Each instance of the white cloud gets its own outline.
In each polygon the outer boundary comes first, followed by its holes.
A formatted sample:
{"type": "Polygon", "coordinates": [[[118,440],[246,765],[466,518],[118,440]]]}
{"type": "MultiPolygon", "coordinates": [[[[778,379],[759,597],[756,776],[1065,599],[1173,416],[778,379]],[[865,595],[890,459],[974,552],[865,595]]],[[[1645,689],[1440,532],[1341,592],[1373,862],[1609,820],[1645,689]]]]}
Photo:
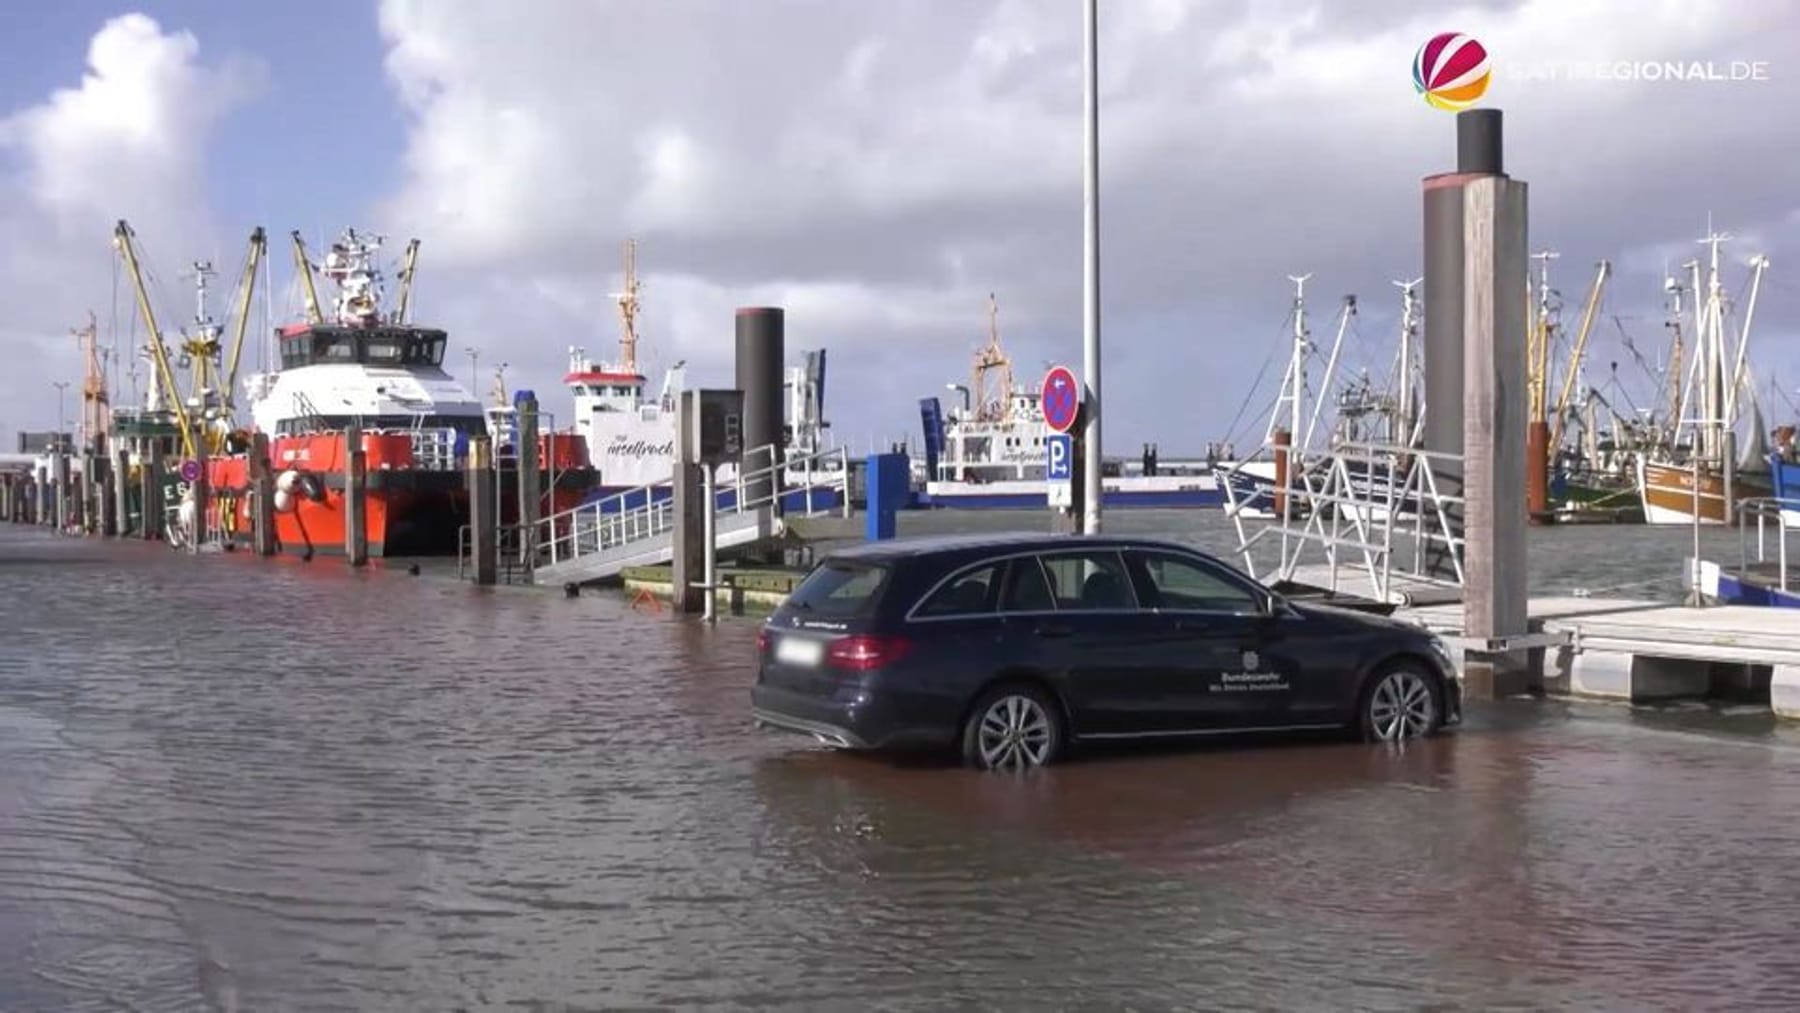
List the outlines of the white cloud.
{"type": "Polygon", "coordinates": [[[171,273],[197,252],[217,249],[206,201],[205,169],[211,130],[226,113],[256,93],[264,79],[259,65],[235,60],[209,66],[201,61],[199,43],[190,32],[166,31],[144,14],[127,14],[105,22],[89,42],[86,67],[78,82],[0,118],[0,146],[15,168],[0,176],[0,306],[0,356],[34,363],[33,369],[0,371],[0,399],[20,409],[7,415],[9,428],[48,428],[54,424],[55,398],[50,379],[70,379],[67,416],[72,427],[79,411],[80,359],[68,332],[92,307],[102,318],[102,341],[109,339],[114,253],[110,234],[117,219],[129,219],[145,246],[173,258],[153,265],[171,273]]]}
{"type": "MultiPolygon", "coordinates": [[[[533,4],[388,0],[380,10],[389,73],[411,117],[406,180],[384,206],[390,230],[420,235],[447,279],[482,275],[490,289],[446,282],[458,295],[434,308],[475,341],[504,340],[549,383],[570,330],[612,333],[605,293],[616,286],[617,243],[629,232],[641,237],[647,312],[668,355],[728,366],[731,305],[771,301],[789,305],[790,347],[825,342],[834,350],[834,416],[848,433],[912,427],[913,401],[961,375],[982,334],[985,293],[999,292],[1009,345],[1027,376],[1047,357],[1079,358],[1081,23],[1077,6],[1014,0],[917,0],[903,4],[562,2],[533,4]],[[546,281],[573,298],[522,309],[516,295],[546,281]]],[[[1106,310],[1111,404],[1132,406],[1108,431],[1124,445],[1159,437],[1166,449],[1197,450],[1228,420],[1288,306],[1287,273],[1317,271],[1314,330],[1325,329],[1338,293],[1363,293],[1361,330],[1383,341],[1392,320],[1390,279],[1418,274],[1418,177],[1453,167],[1453,121],[1414,97],[1409,76],[1414,49],[1436,31],[1467,31],[1487,43],[1497,68],[1491,99],[1508,112],[1508,168],[1533,183],[1533,243],[1562,249],[1560,285],[1576,291],[1593,260],[1658,243],[1692,244],[1709,211],[1742,234],[1758,229],[1777,252],[1796,246],[1782,173],[1800,138],[1790,116],[1800,75],[1778,60],[1800,49],[1795,5],[1536,1],[1456,5],[1145,2],[1101,5],[1106,310]],[[1509,80],[1511,62],[1597,59],[1772,59],[1773,80],[1739,85],[1509,80]],[[1195,377],[1231,392],[1194,398],[1195,377]]],[[[1656,270],[1617,279],[1614,298],[1654,319],[1661,281],[1656,270]]],[[[1766,299],[1758,331],[1795,330],[1800,313],[1766,299]]]]}

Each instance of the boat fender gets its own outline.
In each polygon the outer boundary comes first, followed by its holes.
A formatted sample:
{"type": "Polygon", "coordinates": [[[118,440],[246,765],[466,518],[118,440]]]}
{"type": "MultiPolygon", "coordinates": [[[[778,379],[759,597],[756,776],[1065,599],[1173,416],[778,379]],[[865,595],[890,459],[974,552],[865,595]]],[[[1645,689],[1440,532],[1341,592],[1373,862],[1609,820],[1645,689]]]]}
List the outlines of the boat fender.
{"type": "Polygon", "coordinates": [[[291,468],[282,472],[277,478],[275,483],[277,492],[292,492],[299,481],[300,472],[291,468]]]}
{"type": "Polygon", "coordinates": [[[293,493],[287,490],[278,489],[275,493],[273,499],[274,510],[278,513],[291,513],[295,506],[293,493]]]}
{"type": "Polygon", "coordinates": [[[300,475],[300,490],[307,498],[315,502],[324,502],[326,497],[323,482],[316,474],[308,472],[300,475]]]}

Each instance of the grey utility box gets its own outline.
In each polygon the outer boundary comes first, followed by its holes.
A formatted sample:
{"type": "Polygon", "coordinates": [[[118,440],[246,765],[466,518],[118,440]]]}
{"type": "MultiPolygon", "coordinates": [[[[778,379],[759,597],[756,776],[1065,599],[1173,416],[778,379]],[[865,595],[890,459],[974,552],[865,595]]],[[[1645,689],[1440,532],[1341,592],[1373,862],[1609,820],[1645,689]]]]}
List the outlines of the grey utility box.
{"type": "Polygon", "coordinates": [[[743,420],[744,396],[742,391],[734,389],[702,389],[684,393],[684,410],[691,413],[687,429],[691,444],[684,448],[688,462],[714,466],[741,460],[743,453],[743,420]]]}

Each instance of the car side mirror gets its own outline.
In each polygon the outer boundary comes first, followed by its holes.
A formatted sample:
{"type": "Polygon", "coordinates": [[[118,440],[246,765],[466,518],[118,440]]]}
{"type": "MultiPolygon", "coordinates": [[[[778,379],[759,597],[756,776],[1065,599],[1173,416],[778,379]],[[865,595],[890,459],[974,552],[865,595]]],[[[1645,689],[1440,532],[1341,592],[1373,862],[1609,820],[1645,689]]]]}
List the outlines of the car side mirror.
{"type": "Polygon", "coordinates": [[[1274,619],[1282,615],[1285,610],[1282,598],[1274,592],[1267,592],[1261,597],[1259,614],[1265,619],[1274,619]]]}

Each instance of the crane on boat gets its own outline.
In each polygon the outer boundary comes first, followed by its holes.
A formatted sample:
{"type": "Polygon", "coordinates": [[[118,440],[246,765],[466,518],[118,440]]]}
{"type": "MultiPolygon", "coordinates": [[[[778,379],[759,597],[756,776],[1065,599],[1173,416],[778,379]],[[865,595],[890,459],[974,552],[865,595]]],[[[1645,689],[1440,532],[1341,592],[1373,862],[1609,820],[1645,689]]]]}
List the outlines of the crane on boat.
{"type": "Polygon", "coordinates": [[[232,331],[230,355],[224,355],[223,329],[212,321],[206,307],[207,278],[213,274],[210,264],[202,260],[194,265],[197,304],[194,331],[185,333],[181,348],[181,363],[191,367],[190,390],[184,396],[146,284],[134,232],[127,221],[121,218],[114,229],[114,244],[123,260],[148,337],[148,345],[155,368],[155,385],[161,400],[174,417],[184,455],[193,458],[202,447],[209,453],[221,452],[235,427],[235,399],[233,394],[242,357],[258,268],[266,249],[265,231],[259,226],[252,232],[237,300],[237,322],[232,331]]]}

